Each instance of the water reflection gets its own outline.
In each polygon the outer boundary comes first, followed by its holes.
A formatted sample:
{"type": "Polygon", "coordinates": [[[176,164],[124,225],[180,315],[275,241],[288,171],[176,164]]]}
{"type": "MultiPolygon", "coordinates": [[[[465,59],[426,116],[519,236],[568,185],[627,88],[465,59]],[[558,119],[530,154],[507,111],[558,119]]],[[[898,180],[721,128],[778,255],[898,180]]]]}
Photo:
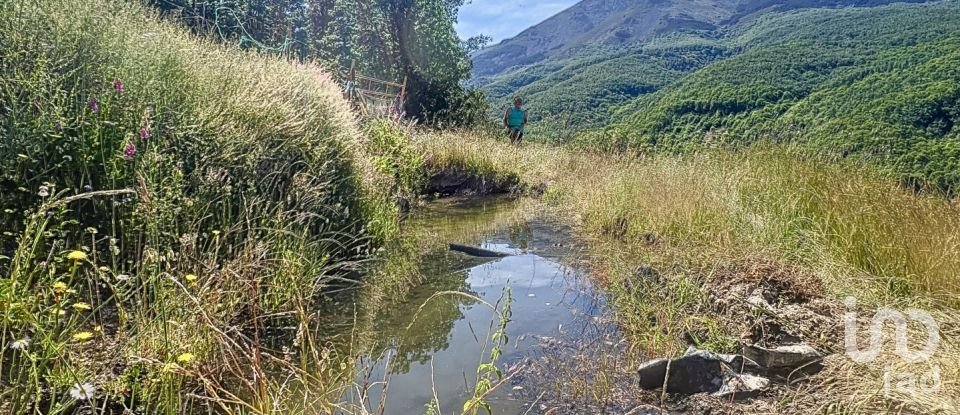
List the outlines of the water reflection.
{"type": "MultiPolygon", "coordinates": [[[[467,296],[437,293],[454,292],[465,293],[493,304],[509,293],[512,300],[512,319],[506,330],[509,341],[498,364],[503,370],[536,355],[547,345],[559,344],[562,339],[578,338],[593,316],[602,312],[602,307],[584,278],[558,260],[566,251],[557,247],[566,244],[566,234],[551,223],[526,220],[513,212],[512,204],[493,203],[479,206],[442,205],[426,212],[409,224],[416,227],[415,244],[422,248],[413,259],[419,278],[407,286],[387,289],[375,286],[387,300],[371,299],[370,290],[358,290],[353,298],[342,297],[320,313],[325,317],[320,324],[327,339],[350,339],[347,349],[355,358],[353,384],[343,397],[346,414],[364,412],[394,414],[423,414],[426,404],[438,398],[441,413],[459,413],[473,392],[477,368],[489,355],[489,340],[496,318],[494,311],[467,296]],[[451,242],[474,244],[513,255],[493,261],[448,251],[446,244],[451,242]]],[[[489,398],[496,414],[523,414],[530,402],[520,400],[509,383],[489,398]]]]}

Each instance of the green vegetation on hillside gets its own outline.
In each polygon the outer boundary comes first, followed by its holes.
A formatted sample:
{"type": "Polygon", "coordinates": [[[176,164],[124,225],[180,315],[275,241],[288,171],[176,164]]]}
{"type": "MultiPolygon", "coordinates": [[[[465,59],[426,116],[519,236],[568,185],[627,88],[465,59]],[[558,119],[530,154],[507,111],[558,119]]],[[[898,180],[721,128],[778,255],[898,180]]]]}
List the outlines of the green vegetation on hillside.
{"type": "MultiPolygon", "coordinates": [[[[529,103],[528,107],[535,128],[537,120],[553,121],[562,120],[566,128],[584,129],[605,125],[612,115],[610,109],[642,95],[651,93],[682,77],[684,73],[694,70],[724,55],[725,51],[715,43],[697,38],[683,40],[677,39],[664,47],[653,45],[635,50],[619,51],[598,51],[593,55],[523,67],[499,76],[483,87],[492,102],[506,104],[516,95],[523,96],[529,103]]],[[[546,133],[545,129],[537,129],[533,134],[546,133]]],[[[503,109],[495,105],[493,110],[503,109]]]]}
{"type": "Polygon", "coordinates": [[[856,8],[805,9],[782,13],[768,13],[719,31],[676,33],[655,39],[628,51],[583,51],[567,60],[551,59],[537,65],[517,68],[497,77],[484,87],[492,99],[502,101],[513,93],[527,97],[532,117],[544,126],[531,128],[530,139],[551,140],[556,134],[550,130],[593,131],[580,137],[584,146],[619,150],[660,151],[685,151],[720,145],[740,146],[762,140],[801,142],[808,150],[831,158],[858,157],[872,162],[911,187],[954,191],[960,182],[960,130],[954,127],[960,120],[960,14],[960,7],[955,1],[856,8]]]}
{"type": "Polygon", "coordinates": [[[960,119],[960,28],[955,23],[960,17],[960,7],[954,1],[930,5],[900,5],[870,9],[814,10],[767,16],[738,34],[737,43],[746,49],[743,53],[708,66],[655,93],[641,98],[618,110],[622,121],[608,132],[618,146],[674,150],[722,143],[739,145],[765,138],[803,142],[816,151],[838,156],[856,155],[876,162],[892,173],[914,185],[928,184],[947,191],[960,183],[957,172],[960,167],[960,131],[953,128],[960,119]]]}

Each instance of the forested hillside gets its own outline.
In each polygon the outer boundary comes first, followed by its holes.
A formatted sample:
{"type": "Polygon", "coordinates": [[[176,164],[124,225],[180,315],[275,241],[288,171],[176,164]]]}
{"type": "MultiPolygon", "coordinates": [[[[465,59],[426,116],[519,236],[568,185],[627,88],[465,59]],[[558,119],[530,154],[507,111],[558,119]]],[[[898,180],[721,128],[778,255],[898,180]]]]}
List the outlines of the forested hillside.
{"type": "Polygon", "coordinates": [[[914,185],[926,182],[948,191],[957,185],[960,154],[960,130],[953,128],[960,120],[960,25],[960,7],[955,1],[928,5],[898,5],[870,9],[814,10],[768,16],[739,31],[729,44],[745,52],[710,65],[657,92],[640,98],[618,110],[617,124],[607,132],[618,146],[677,149],[720,143],[741,144],[764,138],[799,141],[817,150],[839,156],[859,155],[874,161],[914,185]]]}
{"type": "Polygon", "coordinates": [[[864,157],[912,185],[952,190],[959,181],[957,160],[960,156],[957,130],[960,83],[958,47],[960,8],[956,2],[897,4],[873,7],[811,8],[782,12],[754,12],[715,30],[680,30],[628,48],[595,47],[566,58],[551,59],[507,71],[483,87],[494,104],[503,104],[512,94],[526,97],[531,115],[543,128],[533,127],[534,135],[550,138],[544,129],[563,128],[582,131],[604,129],[604,134],[590,134],[590,145],[621,149],[628,147],[643,150],[681,150],[719,144],[742,144],[765,138],[799,141],[817,152],[842,157],[853,155],[864,157]]]}

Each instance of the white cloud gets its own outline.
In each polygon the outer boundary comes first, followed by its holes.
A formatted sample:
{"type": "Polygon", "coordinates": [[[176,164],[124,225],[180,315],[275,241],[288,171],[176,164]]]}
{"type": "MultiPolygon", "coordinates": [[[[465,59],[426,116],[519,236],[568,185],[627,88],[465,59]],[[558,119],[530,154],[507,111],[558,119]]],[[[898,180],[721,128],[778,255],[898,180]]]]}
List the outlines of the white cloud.
{"type": "Polygon", "coordinates": [[[462,7],[459,14],[459,21],[456,28],[461,37],[466,38],[480,34],[491,36],[495,42],[511,37],[575,4],[579,0],[516,0],[512,1],[496,0],[475,0],[462,7]]]}

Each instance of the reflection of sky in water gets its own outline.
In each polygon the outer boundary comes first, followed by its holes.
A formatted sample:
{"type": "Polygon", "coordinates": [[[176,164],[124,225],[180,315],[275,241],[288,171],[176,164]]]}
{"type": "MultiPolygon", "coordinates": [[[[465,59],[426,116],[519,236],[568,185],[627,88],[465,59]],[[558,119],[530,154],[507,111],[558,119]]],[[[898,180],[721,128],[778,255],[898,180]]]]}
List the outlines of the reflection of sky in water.
{"type": "MultiPolygon", "coordinates": [[[[534,255],[527,254],[507,257],[471,268],[466,278],[471,291],[492,304],[502,297],[509,285],[512,298],[512,318],[507,328],[509,341],[498,364],[502,368],[519,361],[536,351],[535,347],[543,337],[562,338],[590,318],[583,316],[599,313],[593,297],[569,269],[559,264],[534,255]]],[[[432,361],[421,362],[415,361],[402,365],[404,372],[392,374],[387,395],[386,414],[418,414],[424,412],[424,405],[431,401],[433,384],[440,400],[442,413],[460,413],[464,402],[471,396],[477,367],[490,353],[482,346],[490,336],[495,314],[487,307],[465,299],[457,302],[462,314],[449,331],[444,327],[417,327],[418,335],[446,336],[447,347],[432,354],[432,361]]],[[[520,402],[504,399],[511,389],[507,384],[490,399],[495,413],[514,414],[525,412],[520,402]]],[[[387,363],[385,359],[380,359],[373,369],[372,380],[382,380],[387,363]]],[[[382,387],[373,387],[367,408],[377,408],[382,387]]],[[[488,249],[504,252],[518,252],[507,245],[483,245],[488,249]]],[[[430,321],[417,318],[417,324],[430,321]]]]}

